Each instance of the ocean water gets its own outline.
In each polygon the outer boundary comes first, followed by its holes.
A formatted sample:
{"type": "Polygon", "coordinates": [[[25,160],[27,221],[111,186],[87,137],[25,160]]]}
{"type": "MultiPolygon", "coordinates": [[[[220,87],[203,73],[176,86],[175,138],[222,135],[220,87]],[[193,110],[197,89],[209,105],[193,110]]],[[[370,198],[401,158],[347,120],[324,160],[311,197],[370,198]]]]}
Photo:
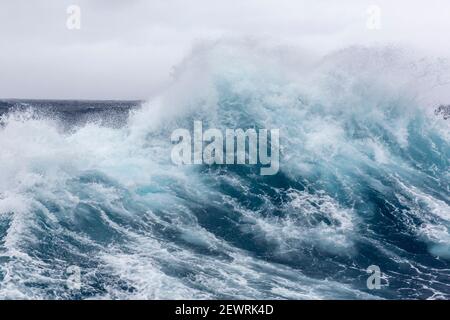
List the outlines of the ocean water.
{"type": "Polygon", "coordinates": [[[440,62],[415,59],[397,49],[349,48],[312,63],[297,52],[282,54],[276,50],[231,44],[223,44],[197,50],[176,69],[172,85],[148,101],[68,101],[4,100],[0,104],[0,299],[7,299],[329,299],[450,299],[450,123],[443,107],[437,110],[440,90],[449,74],[440,62]],[[280,171],[275,176],[261,176],[257,167],[249,165],[205,165],[175,166],[170,159],[171,148],[170,133],[177,128],[192,128],[193,121],[203,121],[205,128],[280,128],[280,171]],[[381,289],[369,289],[367,267],[377,265],[382,272],[381,289]],[[81,288],[74,288],[67,284],[74,266],[80,269],[81,288]]]}

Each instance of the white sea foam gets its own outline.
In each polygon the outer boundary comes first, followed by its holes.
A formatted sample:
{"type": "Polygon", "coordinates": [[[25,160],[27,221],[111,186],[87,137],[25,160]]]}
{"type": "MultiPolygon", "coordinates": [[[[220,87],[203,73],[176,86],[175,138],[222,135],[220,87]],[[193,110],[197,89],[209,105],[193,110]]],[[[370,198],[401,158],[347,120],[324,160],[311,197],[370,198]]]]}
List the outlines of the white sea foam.
{"type": "MultiPolygon", "coordinates": [[[[354,258],[358,253],[355,243],[369,235],[360,234],[361,218],[353,203],[362,202],[358,188],[369,187],[388,195],[388,186],[367,171],[368,167],[381,175],[401,168],[422,177],[399,153],[414,145],[410,127],[416,117],[421,117],[425,133],[437,134],[448,144],[448,122],[430,117],[419,104],[421,97],[410,96],[425,82],[412,83],[415,73],[405,75],[405,54],[390,50],[351,49],[331,55],[323,61],[288,59],[271,50],[240,42],[225,42],[197,49],[177,70],[173,86],[132,113],[126,127],[108,128],[93,122],[65,133],[56,120],[36,116],[31,112],[9,114],[1,119],[0,129],[0,215],[8,224],[0,248],[0,255],[6,259],[0,266],[3,277],[0,286],[0,298],[44,298],[48,294],[42,287],[51,287],[58,298],[71,297],[65,286],[66,267],[74,261],[61,255],[51,263],[44,259],[46,244],[54,251],[63,250],[86,262],[83,271],[86,278],[85,288],[96,298],[326,298],[374,298],[347,284],[309,277],[296,268],[269,262],[227,240],[201,224],[193,207],[209,204],[229,208],[241,225],[235,230],[247,239],[273,247],[276,259],[293,260],[314,249],[326,254],[354,258]],[[264,204],[253,210],[237,199],[208,184],[212,178],[191,167],[174,167],[170,161],[170,131],[200,116],[216,127],[259,125],[280,128],[282,162],[280,172],[297,184],[310,184],[304,189],[267,187],[285,199],[277,204],[263,193],[254,195],[264,204]],[[98,281],[105,286],[98,290],[98,281]],[[279,215],[269,215],[278,209],[279,215]],[[43,238],[48,232],[51,240],[43,238]]],[[[402,176],[403,191],[421,203],[413,211],[424,223],[416,232],[434,245],[429,247],[432,254],[445,258],[449,247],[448,226],[425,215],[423,207],[427,207],[431,216],[449,222],[449,208],[446,202],[417,187],[408,187],[402,176]]],[[[215,183],[225,183],[249,198],[252,194],[253,176],[240,176],[224,169],[226,174],[215,177],[215,183]]]]}

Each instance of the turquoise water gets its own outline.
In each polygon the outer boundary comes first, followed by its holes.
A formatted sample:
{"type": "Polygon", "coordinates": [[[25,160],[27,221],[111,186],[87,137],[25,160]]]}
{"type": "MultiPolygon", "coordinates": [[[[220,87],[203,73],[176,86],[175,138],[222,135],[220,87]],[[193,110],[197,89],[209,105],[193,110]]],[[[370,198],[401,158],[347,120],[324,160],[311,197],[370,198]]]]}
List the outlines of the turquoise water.
{"type": "Polygon", "coordinates": [[[3,101],[0,131],[0,298],[100,299],[124,299],[220,298],[241,299],[332,299],[417,298],[448,299],[450,295],[450,155],[449,122],[420,99],[420,93],[429,91],[417,74],[421,73],[420,65],[411,71],[411,64],[395,51],[354,49],[332,55],[312,66],[246,49],[225,46],[207,50],[188,59],[175,74],[173,85],[159,96],[146,102],[38,101],[3,101]],[[280,128],[280,171],[275,176],[260,176],[258,166],[215,165],[174,166],[170,158],[170,133],[177,128],[192,128],[193,121],[202,121],[205,128],[280,128]],[[381,288],[373,291],[366,287],[369,265],[378,265],[382,271],[381,288]],[[74,289],[67,286],[70,265],[81,269],[81,289],[74,289]]]}

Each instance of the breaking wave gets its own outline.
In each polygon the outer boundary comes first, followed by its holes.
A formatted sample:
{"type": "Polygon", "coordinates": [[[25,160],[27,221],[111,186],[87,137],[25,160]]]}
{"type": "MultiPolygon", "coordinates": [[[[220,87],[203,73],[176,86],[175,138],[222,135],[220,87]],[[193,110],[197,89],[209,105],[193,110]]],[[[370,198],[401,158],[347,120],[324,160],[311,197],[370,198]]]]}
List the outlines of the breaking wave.
{"type": "Polygon", "coordinates": [[[99,299],[143,299],[214,298],[267,299],[450,298],[450,148],[449,121],[434,113],[434,107],[444,102],[442,94],[450,74],[444,61],[416,59],[401,50],[390,48],[349,48],[317,60],[308,59],[300,51],[287,48],[266,48],[254,43],[224,42],[199,47],[175,70],[173,85],[140,107],[125,110],[127,117],[113,118],[120,124],[108,125],[94,118],[69,128],[55,110],[42,114],[32,102],[4,113],[0,122],[0,298],[99,299]],[[202,120],[205,126],[217,128],[280,128],[280,172],[273,176],[261,176],[254,166],[175,166],[170,160],[170,133],[177,128],[191,128],[194,120],[202,120]],[[379,266],[383,274],[381,290],[368,290],[366,268],[371,265],[379,266]],[[68,269],[71,265],[81,268],[81,290],[67,288],[68,269]]]}

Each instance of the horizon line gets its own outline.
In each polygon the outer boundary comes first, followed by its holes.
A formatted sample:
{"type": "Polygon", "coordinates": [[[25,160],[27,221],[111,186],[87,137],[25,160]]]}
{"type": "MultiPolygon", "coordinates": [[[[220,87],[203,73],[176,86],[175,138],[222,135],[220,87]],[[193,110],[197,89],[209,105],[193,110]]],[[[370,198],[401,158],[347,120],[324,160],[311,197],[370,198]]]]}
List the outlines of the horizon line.
{"type": "Polygon", "coordinates": [[[0,98],[0,101],[75,101],[96,102],[107,102],[112,101],[133,102],[144,102],[147,100],[145,99],[92,99],[80,98],[76,99],[70,98],[0,98]]]}

